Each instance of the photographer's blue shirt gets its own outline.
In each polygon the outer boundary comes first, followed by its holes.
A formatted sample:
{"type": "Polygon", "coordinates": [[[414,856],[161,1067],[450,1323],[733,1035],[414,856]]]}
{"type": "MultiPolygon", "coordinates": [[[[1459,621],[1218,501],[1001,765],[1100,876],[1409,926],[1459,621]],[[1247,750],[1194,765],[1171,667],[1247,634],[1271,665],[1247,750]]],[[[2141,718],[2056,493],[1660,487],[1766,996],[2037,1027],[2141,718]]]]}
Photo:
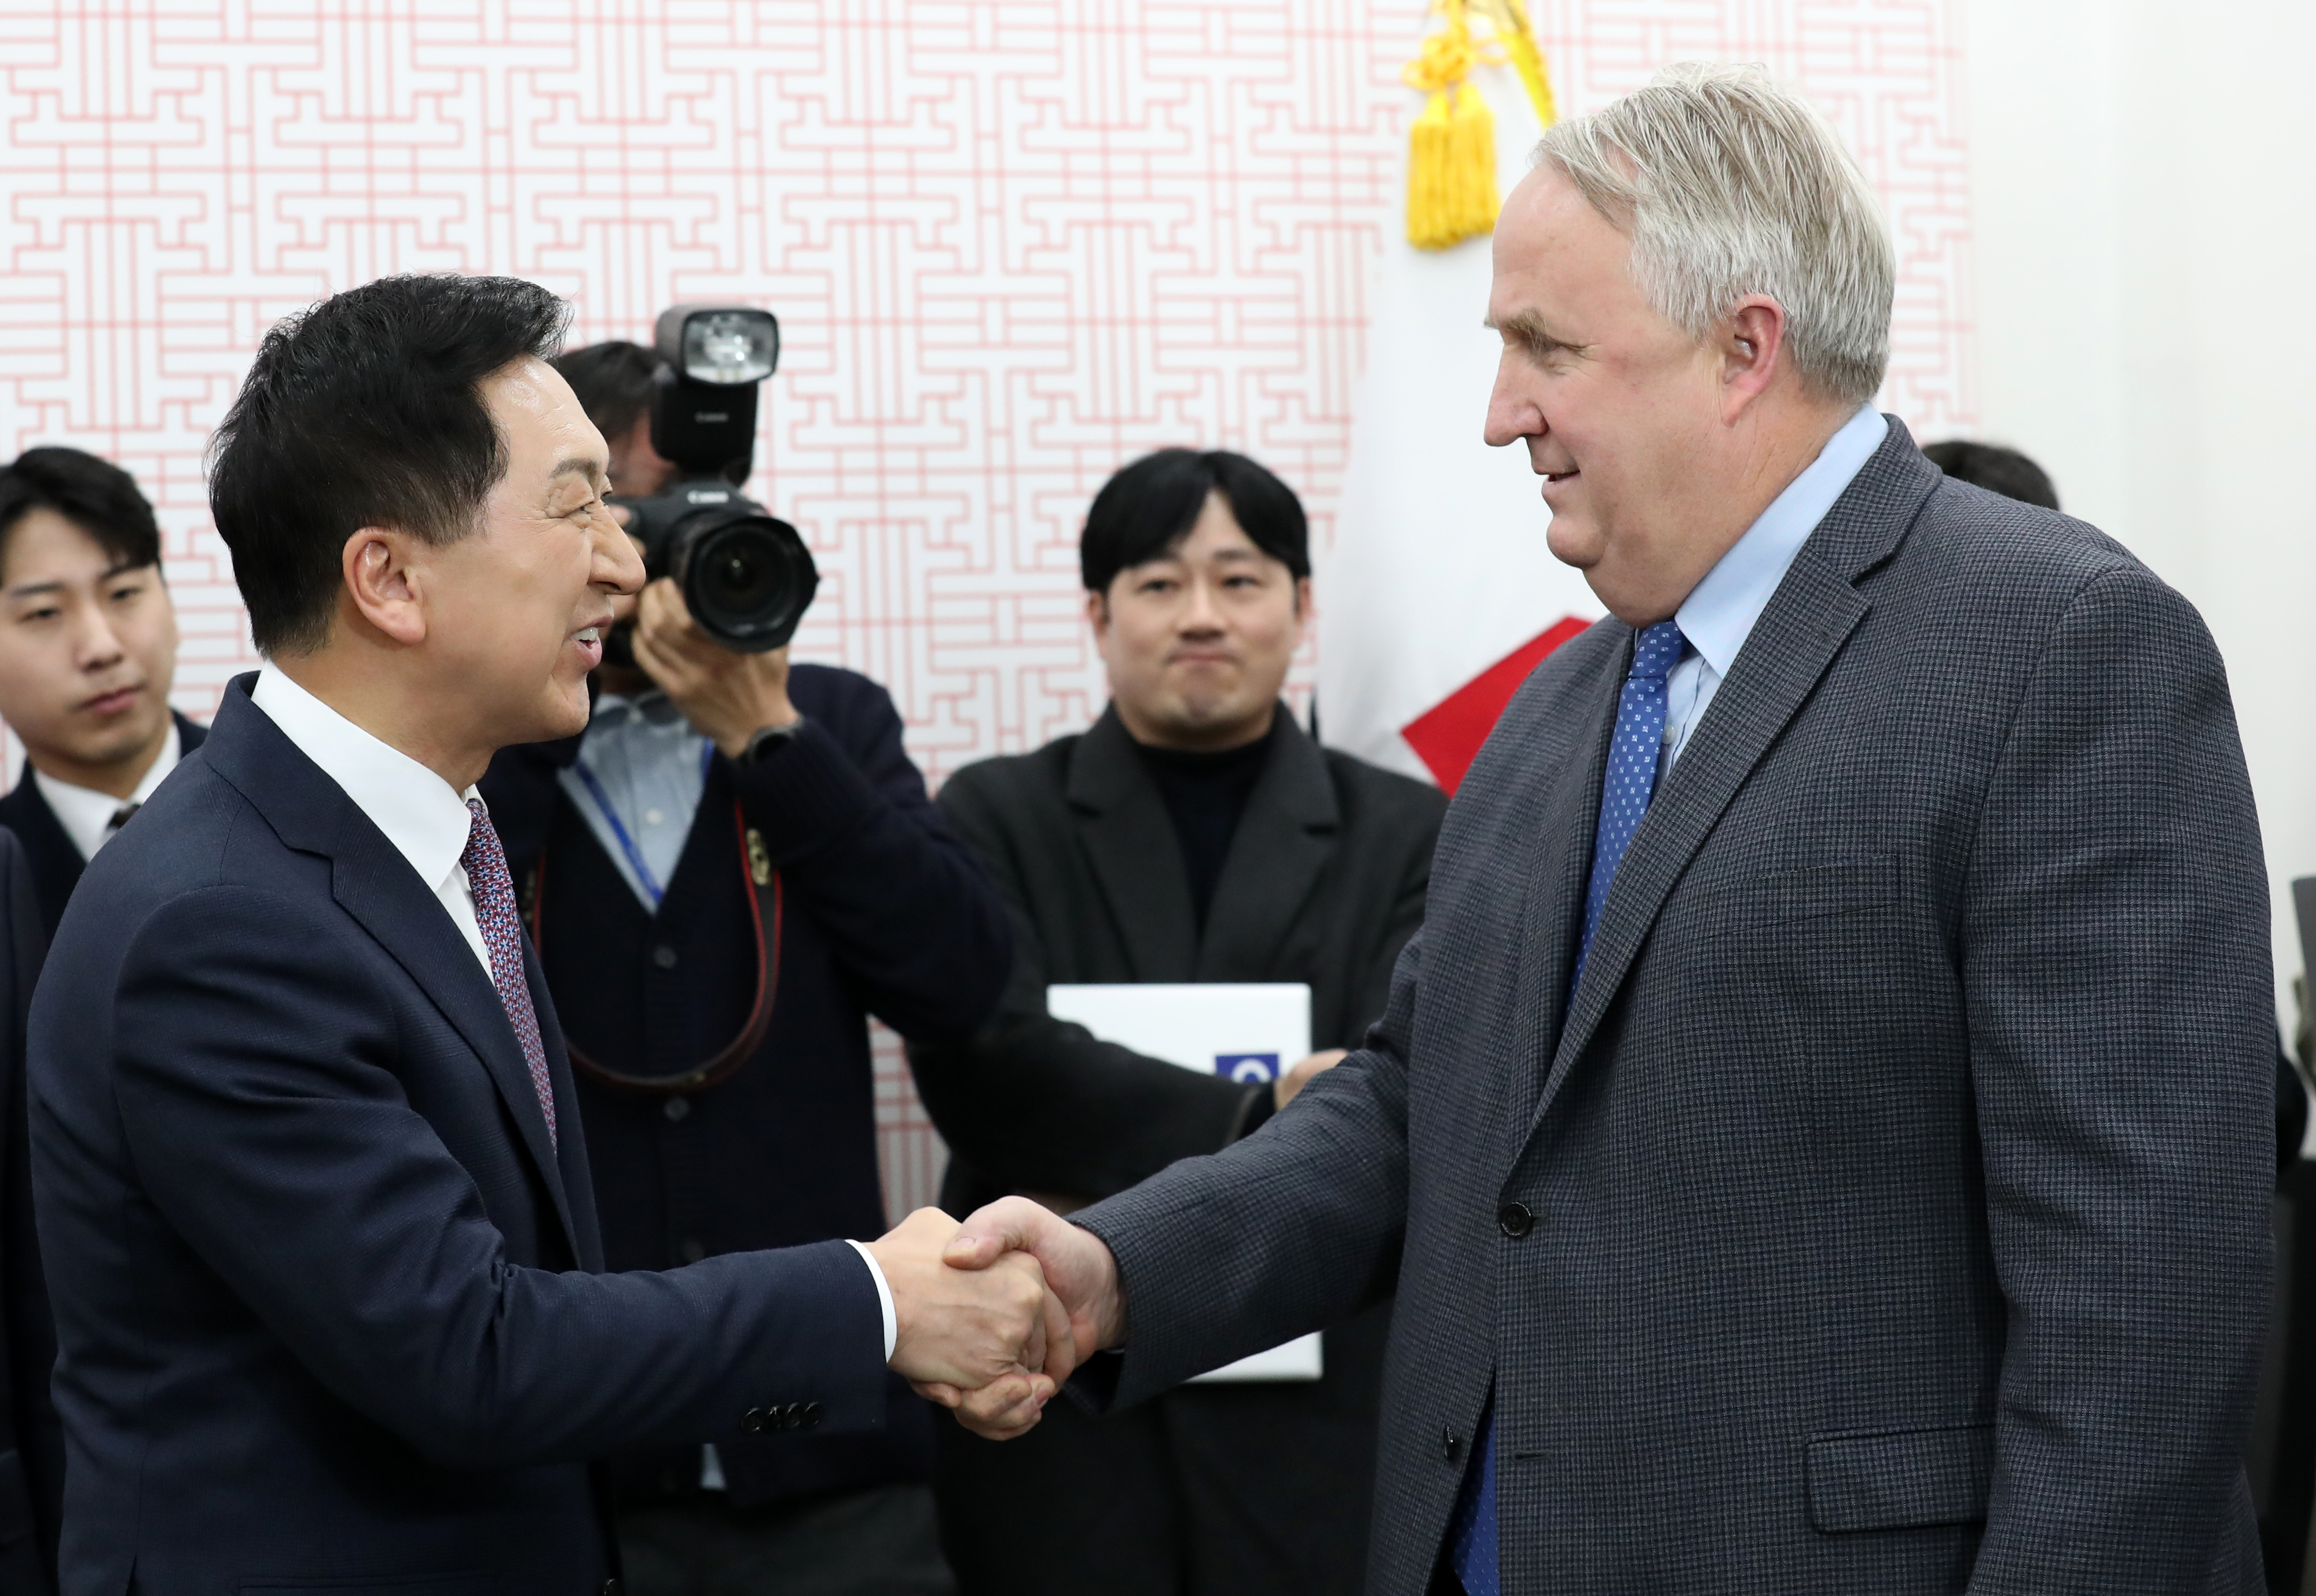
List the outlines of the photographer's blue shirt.
{"type": "Polygon", "coordinates": [[[560,782],[621,875],[648,912],[655,911],[681,856],[703,790],[711,742],[694,729],[664,693],[655,690],[632,697],[604,693],[598,699],[576,762],[560,773],[560,782]]]}

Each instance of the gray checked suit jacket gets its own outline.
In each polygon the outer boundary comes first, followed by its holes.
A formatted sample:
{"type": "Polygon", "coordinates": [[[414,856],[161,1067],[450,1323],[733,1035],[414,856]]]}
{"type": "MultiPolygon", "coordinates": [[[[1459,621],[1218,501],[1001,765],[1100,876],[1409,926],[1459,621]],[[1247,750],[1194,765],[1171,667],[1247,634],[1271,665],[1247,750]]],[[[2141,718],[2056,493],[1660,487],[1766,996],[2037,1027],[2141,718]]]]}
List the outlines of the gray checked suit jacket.
{"type": "Polygon", "coordinates": [[[1369,1043],[1254,1136],[1079,1214],[1118,1255],[1129,1323],[1112,1399],[1127,1403],[1398,1290],[1385,1396],[1369,1586],[1388,1596],[1426,1590],[1491,1387],[1496,1391],[1503,1588],[1523,1593],[2231,1592],[2260,1588],[2253,1512],[2240,1464],[2267,1299],[2273,1022],[2265,873],[2222,663],[2194,608],[2091,528],[1944,479],[1893,420],[1888,439],[1801,551],[1629,846],[1572,1003],[1567,989],[1629,627],[1607,619],[1543,662],[1508,710],[1448,811],[1426,913],[1369,1043]]]}

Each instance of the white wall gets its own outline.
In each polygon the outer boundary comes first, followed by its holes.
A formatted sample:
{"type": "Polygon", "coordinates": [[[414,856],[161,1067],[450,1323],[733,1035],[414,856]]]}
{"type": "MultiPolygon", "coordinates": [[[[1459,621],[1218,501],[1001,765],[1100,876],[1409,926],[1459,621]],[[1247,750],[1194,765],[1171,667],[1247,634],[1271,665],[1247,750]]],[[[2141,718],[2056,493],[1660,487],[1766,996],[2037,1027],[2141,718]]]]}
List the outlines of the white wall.
{"type": "Polygon", "coordinates": [[[2316,139],[2307,64],[2316,58],[2316,8],[2283,0],[2207,0],[2191,10],[2142,0],[1963,0],[1976,256],[1982,436],[2024,448],[2053,473],[2064,506],[2119,538],[2202,609],[2228,664],[2268,854],[2282,1000],[2302,958],[2288,898],[2288,881],[2316,870],[2316,498],[2306,471],[2316,440],[2316,139]]]}

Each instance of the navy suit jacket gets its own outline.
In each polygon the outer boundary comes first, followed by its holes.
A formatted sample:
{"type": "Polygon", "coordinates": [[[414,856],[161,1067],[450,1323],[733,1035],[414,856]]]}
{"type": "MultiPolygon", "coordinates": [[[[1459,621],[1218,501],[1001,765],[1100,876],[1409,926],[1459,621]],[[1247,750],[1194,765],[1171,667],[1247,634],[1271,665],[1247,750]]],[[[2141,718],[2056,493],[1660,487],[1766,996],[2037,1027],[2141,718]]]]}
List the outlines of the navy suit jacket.
{"type": "Polygon", "coordinates": [[[1886,440],[1804,544],[1629,844],[1571,997],[1608,751],[1635,634],[1606,619],[1540,664],[1506,712],[1448,810],[1420,932],[1369,1042],[1252,1137],[1075,1216],[1117,1254],[1132,1337],[1123,1358],[1097,1363],[1124,1401],[1346,1313],[1399,1281],[1385,1394],[1369,1590],[1417,1596],[1428,1587],[1492,1390],[1503,1590],[1570,1596],[1704,1592],[2254,1596],[2263,1582],[2242,1455],[2268,1304],[2274,1016],[2265,866],[2222,664],[2196,612],[2120,547],[2083,524],[1943,478],[1894,420],[1886,440]]]}
{"type": "MultiPolygon", "coordinates": [[[[69,899],[85,869],[85,858],[42,795],[29,764],[22,772],[18,785],[0,798],[0,824],[15,834],[26,855],[40,918],[42,937],[53,940],[69,899]]],[[[207,735],[206,728],[181,714],[173,715],[180,735],[182,758],[199,749],[207,735]]]]}
{"type": "Polygon", "coordinates": [[[22,1063],[25,1017],[45,944],[25,853],[13,833],[0,829],[0,1592],[23,1596],[51,1591],[59,1519],[63,1459],[61,1433],[49,1391],[56,1345],[33,1228],[22,1063]]]}
{"type": "Polygon", "coordinates": [[[881,1423],[886,1389],[877,1297],[864,1264],[842,1242],[724,1257],[668,1273],[603,1274],[581,1120],[553,1007],[533,960],[528,975],[554,1078],[561,1146],[553,1149],[518,1043],[490,980],[437,899],[362,812],[251,703],[248,677],[231,685],[207,744],[91,864],[67,911],[34,1000],[30,1044],[35,1196],[61,1347],[55,1388],[68,1449],[61,1583],[67,1595],[228,1596],[251,1589],[571,1596],[600,1588],[610,1557],[586,1460],[620,1446],[722,1439],[772,1405],[815,1404],[830,1430],[881,1423]]]}
{"type": "MultiPolygon", "coordinates": [[[[581,1053],[611,1066],[672,1075],[716,1053],[744,1029],[760,971],[735,802],[780,875],[784,904],[773,1013],[763,1041],[735,1076],[684,1096],[615,1087],[583,1074],[578,1082],[606,1259],[612,1269],[653,1269],[729,1252],[878,1234],[886,1228],[867,1018],[872,1013],[913,1039],[967,1034],[994,1007],[1011,951],[1006,910],[969,851],[949,828],[902,745],[902,721],[885,689],[851,670],[797,663],[788,690],[806,723],[769,758],[742,766],[715,755],[690,836],[655,915],[642,908],[557,777],[581,740],[503,749],[482,784],[517,879],[542,916],[541,960],[564,1024],[581,1053]]],[[[926,1409],[895,1376],[892,1423],[877,1433],[753,1436],[719,1449],[731,1500],[744,1505],[930,1475],[932,1433],[926,1409]]],[[[614,1460],[623,1499],[636,1501],[698,1488],[700,1461],[697,1448],[639,1451],[614,1460]]]]}

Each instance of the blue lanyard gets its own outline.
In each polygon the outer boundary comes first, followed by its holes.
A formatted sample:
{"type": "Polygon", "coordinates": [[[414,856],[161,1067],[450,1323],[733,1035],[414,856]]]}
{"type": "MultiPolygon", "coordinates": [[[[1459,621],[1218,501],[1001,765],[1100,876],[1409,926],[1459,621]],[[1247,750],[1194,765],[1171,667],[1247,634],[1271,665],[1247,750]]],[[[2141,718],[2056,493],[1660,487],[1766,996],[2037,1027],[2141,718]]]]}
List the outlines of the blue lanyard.
{"type": "MultiPolygon", "coordinates": [[[[661,902],[665,892],[594,774],[582,759],[575,761],[574,767],[599,811],[610,828],[626,857],[655,909],[661,902]]],[[[713,741],[703,743],[700,765],[703,783],[709,769],[714,752],[713,741]]]]}

